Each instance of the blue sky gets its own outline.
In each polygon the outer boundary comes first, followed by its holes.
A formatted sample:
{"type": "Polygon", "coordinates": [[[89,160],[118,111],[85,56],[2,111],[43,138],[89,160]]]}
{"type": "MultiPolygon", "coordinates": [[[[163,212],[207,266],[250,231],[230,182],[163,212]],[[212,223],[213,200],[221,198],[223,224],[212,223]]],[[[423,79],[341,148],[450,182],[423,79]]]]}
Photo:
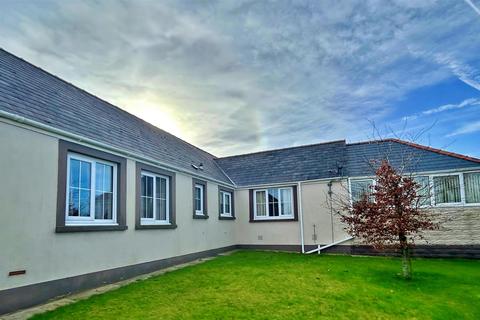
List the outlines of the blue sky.
{"type": "Polygon", "coordinates": [[[479,157],[480,115],[480,4],[478,0],[314,1],[13,1],[6,0],[0,13],[0,46],[21,57],[218,156],[341,139],[351,142],[394,136],[453,151],[479,157]]]}

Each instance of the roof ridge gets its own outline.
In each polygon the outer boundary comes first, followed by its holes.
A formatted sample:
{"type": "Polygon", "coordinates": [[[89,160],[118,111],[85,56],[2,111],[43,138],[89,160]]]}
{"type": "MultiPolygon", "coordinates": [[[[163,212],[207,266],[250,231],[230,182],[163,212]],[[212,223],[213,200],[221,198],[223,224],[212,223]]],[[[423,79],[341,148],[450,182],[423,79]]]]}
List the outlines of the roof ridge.
{"type": "Polygon", "coordinates": [[[373,140],[368,141],[364,141],[352,143],[348,143],[347,146],[352,145],[371,144],[385,142],[392,142],[401,144],[427,151],[434,152],[440,154],[457,158],[464,160],[480,163],[480,159],[445,150],[428,146],[427,146],[412,142],[396,138],[387,138],[383,139],[373,140]]]}
{"type": "Polygon", "coordinates": [[[99,100],[111,107],[123,113],[128,115],[130,117],[134,118],[151,127],[155,130],[158,130],[169,135],[198,150],[207,154],[213,158],[213,159],[217,159],[218,157],[198,147],[187,141],[172,134],[167,131],[160,128],[147,121],[146,121],[127,111],[101,98],[96,95],[85,90],[72,83],[71,83],[48,71],[20,57],[6,50],[2,47],[0,47],[0,51],[1,51],[14,58],[23,62],[48,75],[53,77],[61,82],[66,84],[79,91],[89,96],[99,100]]]}
{"type": "Polygon", "coordinates": [[[344,143],[347,141],[344,139],[341,140],[337,140],[325,142],[316,143],[297,146],[293,146],[281,148],[265,150],[254,152],[241,154],[222,157],[217,158],[218,160],[222,160],[222,159],[239,157],[243,156],[247,156],[257,154],[273,152],[299,148],[309,147],[321,145],[331,144],[343,142],[344,143]]]}
{"type": "Polygon", "coordinates": [[[423,150],[434,152],[440,154],[449,156],[461,159],[478,163],[480,163],[480,159],[478,158],[468,156],[453,152],[447,151],[442,149],[426,146],[412,142],[407,141],[395,138],[388,138],[390,139],[385,139],[390,142],[394,142],[406,145],[423,150]]]}

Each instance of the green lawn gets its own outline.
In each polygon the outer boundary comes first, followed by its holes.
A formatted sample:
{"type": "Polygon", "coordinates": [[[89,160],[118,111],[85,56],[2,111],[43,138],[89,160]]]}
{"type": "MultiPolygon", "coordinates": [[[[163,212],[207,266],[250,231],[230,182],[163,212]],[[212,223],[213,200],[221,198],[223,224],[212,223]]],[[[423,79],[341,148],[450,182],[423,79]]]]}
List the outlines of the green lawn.
{"type": "Polygon", "coordinates": [[[291,253],[241,251],[228,256],[222,256],[210,261],[133,283],[116,290],[87,299],[35,317],[33,319],[316,319],[320,318],[333,319],[480,319],[480,261],[418,259],[413,262],[414,280],[404,281],[397,274],[400,269],[400,260],[393,258],[337,256],[331,255],[303,255],[291,253]]]}

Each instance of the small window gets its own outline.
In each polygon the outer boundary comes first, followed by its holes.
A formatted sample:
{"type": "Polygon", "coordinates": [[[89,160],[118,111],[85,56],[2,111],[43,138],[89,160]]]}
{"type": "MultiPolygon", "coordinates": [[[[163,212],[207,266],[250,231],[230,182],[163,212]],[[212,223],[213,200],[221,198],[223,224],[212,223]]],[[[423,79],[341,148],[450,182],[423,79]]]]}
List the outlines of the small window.
{"type": "Polygon", "coordinates": [[[260,190],[254,190],[253,194],[254,196],[254,216],[255,220],[270,219],[277,219],[275,218],[283,219],[287,218],[289,219],[294,218],[293,187],[283,187],[281,188],[271,188],[260,190]]]}
{"type": "Polygon", "coordinates": [[[143,171],[141,174],[141,224],[153,224],[157,223],[170,224],[170,219],[169,215],[170,209],[169,197],[170,189],[169,177],[155,174],[143,171]]]}
{"type": "Polygon", "coordinates": [[[431,196],[429,178],[428,176],[416,176],[412,179],[418,184],[417,194],[418,198],[419,196],[420,206],[430,206],[431,204],[431,196]]]}
{"type": "Polygon", "coordinates": [[[219,215],[220,219],[225,218],[231,219],[234,218],[234,207],[233,194],[233,190],[227,189],[220,187],[219,188],[219,215]]]}
{"type": "Polygon", "coordinates": [[[468,205],[469,204],[476,203],[480,203],[480,172],[475,172],[473,173],[465,173],[464,176],[465,200],[468,205]]]}
{"type": "Polygon", "coordinates": [[[203,201],[203,197],[204,189],[203,185],[196,184],[195,187],[195,213],[198,215],[203,215],[204,213],[203,207],[204,207],[203,201]]]}
{"type": "Polygon", "coordinates": [[[117,194],[116,189],[117,165],[106,161],[74,153],[68,153],[67,160],[67,181],[66,214],[65,221],[66,225],[103,224],[116,224],[116,200],[117,194]]]}
{"type": "Polygon", "coordinates": [[[355,202],[360,201],[366,194],[369,198],[369,201],[373,201],[373,197],[368,195],[372,194],[372,189],[374,184],[374,180],[372,179],[364,179],[362,180],[352,180],[350,181],[351,193],[352,201],[355,202]]]}
{"type": "Polygon", "coordinates": [[[434,190],[435,200],[435,204],[442,204],[461,203],[460,177],[459,175],[448,175],[444,176],[437,176],[433,177],[434,190]]]}
{"type": "Polygon", "coordinates": [[[208,218],[207,207],[207,182],[202,180],[193,179],[193,218],[198,219],[204,219],[208,218]]]}

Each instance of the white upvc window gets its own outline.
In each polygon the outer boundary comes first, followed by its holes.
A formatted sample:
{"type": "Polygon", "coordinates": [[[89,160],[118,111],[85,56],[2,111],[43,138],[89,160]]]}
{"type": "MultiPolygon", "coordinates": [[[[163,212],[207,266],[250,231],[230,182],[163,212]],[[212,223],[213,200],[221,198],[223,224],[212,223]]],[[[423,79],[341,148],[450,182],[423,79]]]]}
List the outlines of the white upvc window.
{"type": "Polygon", "coordinates": [[[195,209],[195,214],[198,215],[203,216],[204,214],[204,185],[200,184],[195,184],[195,189],[194,187],[195,193],[194,197],[195,209]]]}
{"type": "Polygon", "coordinates": [[[418,187],[416,191],[417,195],[419,198],[419,205],[423,207],[426,207],[431,206],[432,202],[432,195],[431,193],[432,187],[429,176],[420,175],[418,176],[414,176],[413,179],[418,185],[418,187]]]}
{"type": "Polygon", "coordinates": [[[480,203],[480,172],[469,172],[463,174],[464,187],[465,195],[465,202],[468,204],[476,204],[480,203]]]}
{"type": "MultiPolygon", "coordinates": [[[[417,192],[420,197],[420,205],[424,207],[431,206],[456,206],[460,205],[469,206],[480,206],[480,171],[466,171],[464,172],[457,172],[420,174],[413,177],[414,181],[419,185],[417,192]]],[[[367,178],[363,179],[350,179],[350,192],[352,202],[358,201],[365,192],[370,189],[375,183],[374,179],[367,178]]]]}
{"type": "Polygon", "coordinates": [[[294,218],[293,187],[282,187],[280,188],[271,188],[254,190],[254,219],[257,220],[280,219],[289,219],[294,218]]]}
{"type": "Polygon", "coordinates": [[[369,196],[373,191],[373,187],[375,184],[375,180],[373,179],[351,179],[350,182],[350,189],[351,199],[353,203],[354,203],[361,200],[363,196],[367,195],[369,199],[369,201],[374,201],[373,196],[369,196]]]}
{"type": "Polygon", "coordinates": [[[454,174],[448,174],[436,175],[432,176],[433,186],[434,203],[437,205],[458,205],[463,203],[464,194],[463,190],[462,182],[463,178],[462,174],[452,173],[454,174]]]}
{"type": "Polygon", "coordinates": [[[141,225],[162,224],[171,224],[169,215],[170,211],[169,195],[170,193],[170,181],[169,177],[163,176],[145,171],[141,171],[141,225]]]}
{"type": "Polygon", "coordinates": [[[223,216],[228,217],[232,217],[232,193],[230,192],[224,191],[220,191],[220,215],[223,216]]]}
{"type": "Polygon", "coordinates": [[[117,225],[117,165],[114,163],[74,153],[68,153],[67,158],[67,180],[65,220],[66,225],[88,225],[92,224],[113,225],[117,225]]]}

